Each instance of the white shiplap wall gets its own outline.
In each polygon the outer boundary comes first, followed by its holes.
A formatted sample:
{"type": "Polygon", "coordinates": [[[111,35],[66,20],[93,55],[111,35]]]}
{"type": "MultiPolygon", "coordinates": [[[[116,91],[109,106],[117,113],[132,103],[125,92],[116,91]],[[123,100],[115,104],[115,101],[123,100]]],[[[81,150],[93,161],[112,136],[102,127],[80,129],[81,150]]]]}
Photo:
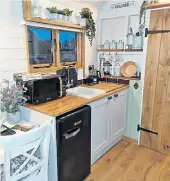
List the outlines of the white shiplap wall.
{"type": "MultiPolygon", "coordinates": [[[[18,72],[26,72],[27,70],[26,53],[25,39],[24,25],[22,9],[22,0],[1,0],[0,3],[0,79],[7,79],[12,80],[13,78],[13,73],[18,72]]],[[[71,0],[58,1],[50,0],[40,0],[44,7],[46,7],[54,5],[60,8],[69,8],[73,9],[74,13],[74,17],[77,13],[77,16],[83,7],[89,7],[94,13],[94,18],[97,23],[97,19],[98,9],[94,7],[87,4],[82,3],[78,3],[71,0]]],[[[96,60],[97,55],[96,50],[96,40],[94,41],[93,46],[94,47],[90,47],[88,40],[86,38],[86,73],[87,75],[88,65],[93,64],[96,60]]]]}
{"type": "Polygon", "coordinates": [[[0,31],[0,78],[10,79],[11,81],[12,77],[12,74],[17,71],[17,72],[26,70],[26,58],[24,38],[24,28],[22,24],[21,26],[22,19],[23,21],[22,12],[22,2],[20,1],[4,0],[6,1],[0,1],[0,26],[1,24],[0,31]]]}

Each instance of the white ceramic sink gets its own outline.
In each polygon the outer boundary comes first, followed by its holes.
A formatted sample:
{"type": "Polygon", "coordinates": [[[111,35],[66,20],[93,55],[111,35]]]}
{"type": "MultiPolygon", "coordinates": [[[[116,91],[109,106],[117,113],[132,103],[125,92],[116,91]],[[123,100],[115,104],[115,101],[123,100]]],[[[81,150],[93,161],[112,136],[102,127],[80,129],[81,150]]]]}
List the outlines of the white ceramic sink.
{"type": "Polygon", "coordinates": [[[67,90],[67,94],[78,96],[90,99],[91,98],[95,97],[101,94],[105,93],[105,91],[98,89],[89,88],[81,87],[74,87],[76,88],[72,88],[67,90]]]}

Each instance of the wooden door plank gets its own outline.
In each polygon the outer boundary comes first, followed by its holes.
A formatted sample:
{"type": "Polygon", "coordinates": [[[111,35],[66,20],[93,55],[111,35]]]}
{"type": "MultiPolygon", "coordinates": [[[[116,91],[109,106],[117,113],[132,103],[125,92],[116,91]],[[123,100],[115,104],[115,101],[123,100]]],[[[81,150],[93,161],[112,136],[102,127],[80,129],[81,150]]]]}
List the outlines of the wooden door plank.
{"type": "Polygon", "coordinates": [[[163,118],[164,122],[163,123],[162,135],[161,140],[161,146],[160,151],[169,155],[170,155],[170,65],[168,68],[168,77],[167,90],[166,99],[165,106],[165,110],[163,118]]]}
{"type": "MultiPolygon", "coordinates": [[[[163,132],[162,131],[163,125],[165,121],[166,123],[166,117],[164,116],[165,112],[165,108],[167,95],[167,85],[169,77],[168,67],[168,63],[170,59],[170,33],[163,33],[162,36],[161,44],[159,61],[158,70],[157,82],[156,89],[155,97],[154,110],[153,118],[154,122],[153,121],[152,129],[157,132],[158,132],[158,136],[152,134],[151,137],[152,142],[151,145],[151,149],[158,150],[156,151],[161,151],[161,141],[163,132]]],[[[164,10],[163,29],[162,27],[163,30],[170,29],[170,10],[168,10],[170,9],[164,10]]],[[[169,131],[170,133],[170,128],[169,131]]]]}
{"type": "MultiPolygon", "coordinates": [[[[144,95],[143,101],[142,120],[142,127],[152,130],[153,118],[154,104],[155,98],[156,84],[157,70],[159,59],[159,54],[161,39],[162,34],[152,34],[154,35],[149,35],[147,55],[146,70],[145,76],[144,95]]],[[[164,14],[164,10],[160,10],[158,11],[152,11],[151,13],[151,17],[150,30],[162,30],[162,25],[164,14]]],[[[149,148],[151,147],[151,142],[152,142],[150,134],[146,132],[141,132],[140,140],[140,144],[149,148]]]]}

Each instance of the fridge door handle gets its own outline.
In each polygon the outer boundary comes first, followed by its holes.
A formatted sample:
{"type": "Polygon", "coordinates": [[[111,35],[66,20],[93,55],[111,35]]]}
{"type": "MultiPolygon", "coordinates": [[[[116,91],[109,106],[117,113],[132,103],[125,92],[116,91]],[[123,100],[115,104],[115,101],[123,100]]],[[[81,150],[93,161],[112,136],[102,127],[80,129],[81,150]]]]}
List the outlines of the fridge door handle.
{"type": "Polygon", "coordinates": [[[63,134],[63,135],[65,139],[69,139],[75,136],[80,132],[80,128],[76,128],[77,129],[75,130],[75,128],[73,130],[74,130],[76,131],[73,132],[70,131],[73,131],[71,130],[68,131],[71,132],[72,133],[68,133],[63,134]]]}

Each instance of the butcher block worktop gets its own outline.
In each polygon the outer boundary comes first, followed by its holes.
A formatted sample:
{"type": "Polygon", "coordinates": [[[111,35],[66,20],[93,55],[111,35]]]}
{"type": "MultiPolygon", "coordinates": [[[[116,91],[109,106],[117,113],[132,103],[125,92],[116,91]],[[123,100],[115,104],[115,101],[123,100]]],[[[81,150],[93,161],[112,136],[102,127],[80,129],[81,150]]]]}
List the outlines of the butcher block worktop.
{"type": "Polygon", "coordinates": [[[99,84],[92,86],[82,85],[83,87],[92,88],[98,89],[106,91],[106,93],[102,94],[91,99],[70,95],[66,95],[66,96],[60,99],[43,104],[39,105],[35,105],[27,104],[24,106],[31,109],[45,114],[51,116],[55,117],[63,114],[78,108],[88,104],[92,102],[105,97],[112,94],[123,90],[128,88],[128,85],[119,84],[103,83],[99,83],[99,84]]]}

